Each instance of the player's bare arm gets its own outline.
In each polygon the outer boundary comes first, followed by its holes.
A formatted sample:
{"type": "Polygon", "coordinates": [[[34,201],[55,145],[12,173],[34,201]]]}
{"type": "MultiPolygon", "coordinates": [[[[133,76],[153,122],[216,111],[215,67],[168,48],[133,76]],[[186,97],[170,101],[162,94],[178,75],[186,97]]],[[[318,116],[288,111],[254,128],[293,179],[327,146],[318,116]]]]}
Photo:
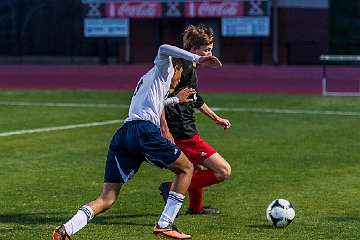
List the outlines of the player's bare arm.
{"type": "Polygon", "coordinates": [[[170,132],[170,131],[168,127],[165,114],[165,110],[164,109],[161,115],[160,122],[160,128],[162,135],[172,143],[175,144],[174,138],[170,132]]]}
{"type": "Polygon", "coordinates": [[[214,56],[201,56],[198,61],[198,63],[202,66],[210,67],[214,68],[218,68],[222,66],[222,64],[218,58],[214,56]]]}
{"type": "MultiPolygon", "coordinates": [[[[160,128],[162,135],[166,138],[172,143],[174,143],[174,139],[168,127],[165,114],[165,113],[164,109],[163,111],[160,118],[160,128]]],[[[191,97],[190,99],[189,97],[196,93],[196,90],[191,88],[185,88],[181,90],[176,96],[179,100],[179,103],[184,103],[192,101],[191,97]]]]}
{"type": "Polygon", "coordinates": [[[231,127],[231,124],[229,120],[221,117],[216,114],[205,102],[198,110],[207,116],[211,119],[217,124],[222,126],[225,129],[227,129],[231,127]]]}

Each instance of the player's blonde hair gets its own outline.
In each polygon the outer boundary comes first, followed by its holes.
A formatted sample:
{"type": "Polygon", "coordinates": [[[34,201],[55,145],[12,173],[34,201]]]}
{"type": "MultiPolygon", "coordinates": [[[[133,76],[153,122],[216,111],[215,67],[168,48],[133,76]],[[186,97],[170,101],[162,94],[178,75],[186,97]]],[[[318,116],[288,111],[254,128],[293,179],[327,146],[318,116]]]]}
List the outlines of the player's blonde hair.
{"type": "Polygon", "coordinates": [[[183,34],[183,46],[185,50],[190,51],[193,47],[196,49],[203,45],[209,45],[214,43],[214,32],[212,28],[201,24],[196,26],[192,25],[187,26],[183,34]]]}

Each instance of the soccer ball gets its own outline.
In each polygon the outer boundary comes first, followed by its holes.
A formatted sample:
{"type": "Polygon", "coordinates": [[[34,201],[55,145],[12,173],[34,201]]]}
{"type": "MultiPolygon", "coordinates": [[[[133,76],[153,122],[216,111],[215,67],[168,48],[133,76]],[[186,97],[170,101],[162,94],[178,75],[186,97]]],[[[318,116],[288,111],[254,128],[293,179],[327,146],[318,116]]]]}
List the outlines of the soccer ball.
{"type": "Polygon", "coordinates": [[[282,199],[276,199],[269,204],[266,210],[266,216],[269,221],[270,222],[276,227],[285,227],[290,224],[293,220],[295,216],[295,210],[293,206],[288,200],[282,199]]]}

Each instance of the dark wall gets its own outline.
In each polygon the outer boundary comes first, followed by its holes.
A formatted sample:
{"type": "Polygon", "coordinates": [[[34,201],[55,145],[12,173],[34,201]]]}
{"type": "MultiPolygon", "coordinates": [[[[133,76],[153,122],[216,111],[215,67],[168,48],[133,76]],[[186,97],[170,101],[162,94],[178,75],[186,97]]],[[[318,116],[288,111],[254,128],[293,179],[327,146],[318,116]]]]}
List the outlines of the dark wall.
{"type": "Polygon", "coordinates": [[[158,44],[158,40],[159,30],[158,31],[159,20],[139,19],[132,19],[131,22],[131,62],[134,63],[140,62],[151,63],[154,59],[156,55],[156,48],[158,44]]]}
{"type": "MultiPolygon", "coordinates": [[[[105,62],[110,57],[114,57],[122,64],[125,60],[126,52],[125,48],[126,42],[124,38],[84,38],[83,33],[83,20],[85,13],[80,0],[0,0],[0,57],[5,56],[64,56],[69,58],[71,63],[72,57],[95,57],[101,62],[105,62]]],[[[220,18],[204,19],[162,18],[164,19],[130,19],[130,56],[131,63],[151,63],[156,55],[157,47],[164,42],[179,46],[182,46],[182,33],[187,24],[195,24],[202,23],[213,26],[217,35],[214,54],[218,56],[226,63],[259,64],[272,64],[272,37],[242,37],[237,38],[221,37],[221,22],[220,18]]],[[[320,54],[327,52],[328,40],[328,9],[280,8],[279,13],[279,52],[280,64],[317,64],[320,54]]],[[[359,25],[359,21],[353,23],[346,17],[341,23],[331,23],[331,32],[333,37],[332,48],[340,44],[348,44],[347,39],[352,39],[351,45],[360,41],[360,34],[352,34],[355,29],[359,25]]],[[[353,16],[358,16],[360,11],[352,11],[353,16]]],[[[350,10],[346,8],[340,8],[345,13],[350,10]]],[[[354,52],[352,47],[348,52],[354,52]]]]}
{"type": "Polygon", "coordinates": [[[360,55],[360,1],[356,0],[341,1],[331,0],[330,3],[330,40],[330,50],[329,50],[331,54],[345,54],[360,55]]]}
{"type": "MultiPolygon", "coordinates": [[[[279,56],[280,64],[315,64],[319,63],[319,58],[320,54],[326,53],[328,46],[328,9],[286,8],[279,9],[278,27],[279,39],[279,56]]],[[[255,63],[272,64],[272,36],[260,38],[222,38],[222,58],[226,61],[240,63],[255,63]]]]}
{"type": "Polygon", "coordinates": [[[119,40],[115,39],[107,39],[85,38],[83,35],[83,9],[80,0],[45,0],[0,0],[0,56],[96,56],[101,57],[104,53],[114,57],[119,55],[118,49],[119,40]]]}
{"type": "Polygon", "coordinates": [[[4,1],[0,1],[0,54],[15,55],[17,51],[16,47],[18,39],[18,33],[17,35],[18,30],[16,1],[6,0],[2,0],[4,1]]]}
{"type": "Polygon", "coordinates": [[[327,52],[328,44],[328,10],[326,9],[285,8],[279,10],[279,34],[281,54],[283,63],[294,64],[314,64],[319,63],[319,56],[327,52]]]}
{"type": "Polygon", "coordinates": [[[238,63],[247,64],[259,64],[263,63],[263,46],[266,40],[264,38],[244,37],[240,38],[234,37],[223,37],[221,40],[221,47],[222,51],[221,53],[221,57],[224,62],[238,63]]]}
{"type": "Polygon", "coordinates": [[[0,42],[1,46],[7,46],[7,42],[11,39],[12,46],[11,49],[7,48],[1,48],[1,55],[9,55],[13,54],[20,55],[67,55],[78,49],[76,45],[80,46],[78,33],[81,28],[80,22],[81,14],[79,17],[79,4],[74,1],[69,0],[57,1],[50,1],[32,0],[28,1],[20,0],[2,0],[0,4],[0,10],[1,22],[0,33],[1,37],[0,42]]]}

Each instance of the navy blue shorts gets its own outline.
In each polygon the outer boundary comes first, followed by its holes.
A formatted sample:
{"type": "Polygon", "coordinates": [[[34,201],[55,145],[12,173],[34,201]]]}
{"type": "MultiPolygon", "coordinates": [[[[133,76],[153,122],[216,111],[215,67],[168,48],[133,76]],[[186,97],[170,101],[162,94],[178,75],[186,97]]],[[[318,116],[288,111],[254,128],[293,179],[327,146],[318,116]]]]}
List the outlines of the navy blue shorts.
{"type": "Polygon", "coordinates": [[[130,178],[134,176],[140,167],[143,161],[146,161],[161,168],[166,168],[171,164],[177,160],[181,153],[181,150],[161,135],[160,129],[155,125],[148,121],[137,120],[125,123],[114,135],[112,139],[109,147],[105,170],[104,182],[115,183],[126,183],[130,178]]]}

